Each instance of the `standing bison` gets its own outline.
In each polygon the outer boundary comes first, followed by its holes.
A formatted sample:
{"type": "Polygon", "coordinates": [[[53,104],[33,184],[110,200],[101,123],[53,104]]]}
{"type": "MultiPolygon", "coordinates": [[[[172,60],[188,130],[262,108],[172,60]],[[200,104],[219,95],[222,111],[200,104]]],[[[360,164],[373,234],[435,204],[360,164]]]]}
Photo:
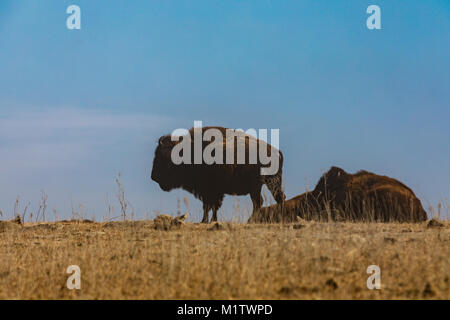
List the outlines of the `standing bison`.
{"type": "Polygon", "coordinates": [[[191,193],[203,202],[203,223],[208,223],[209,218],[208,213],[212,210],[212,221],[217,221],[217,211],[221,206],[225,194],[236,195],[250,195],[253,205],[253,212],[261,208],[263,200],[261,194],[262,185],[266,185],[277,202],[281,204],[285,199],[285,195],[282,189],[282,173],[283,157],[281,151],[263,141],[241,131],[218,127],[191,128],[186,134],[180,136],[172,135],[161,136],[155,151],[151,179],[158,183],[162,190],[167,191],[177,188],[181,188],[191,193]],[[270,157],[270,162],[266,161],[270,157]]]}
{"type": "Polygon", "coordinates": [[[427,215],[420,202],[412,190],[397,180],[386,176],[377,175],[366,171],[360,171],[355,174],[350,174],[337,167],[333,167],[322,176],[313,191],[307,192],[288,200],[284,204],[283,210],[277,205],[263,208],[251,216],[249,222],[294,222],[299,217],[305,219],[342,221],[418,222],[427,220],[427,215]]]}

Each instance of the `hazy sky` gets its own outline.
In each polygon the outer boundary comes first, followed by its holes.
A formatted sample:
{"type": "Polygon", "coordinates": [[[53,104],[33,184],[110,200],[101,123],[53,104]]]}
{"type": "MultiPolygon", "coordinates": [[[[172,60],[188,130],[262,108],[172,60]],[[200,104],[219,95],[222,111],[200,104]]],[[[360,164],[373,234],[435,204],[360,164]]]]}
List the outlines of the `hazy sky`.
{"type": "MultiPolygon", "coordinates": [[[[233,128],[280,128],[280,148],[285,154],[284,183],[288,198],[312,188],[323,172],[334,164],[350,172],[364,169],[397,178],[412,188],[422,201],[425,208],[450,198],[450,2],[446,0],[410,1],[269,1],[217,1],[103,1],[81,0],[62,1],[0,0],[0,208],[6,216],[12,216],[15,198],[20,195],[21,210],[29,200],[32,212],[38,209],[41,189],[49,195],[49,214],[54,207],[60,217],[71,217],[71,202],[77,211],[80,204],[86,217],[104,218],[108,196],[118,213],[114,178],[121,172],[126,194],[139,218],[158,211],[176,213],[177,198],[188,197],[194,219],[201,215],[201,203],[184,191],[163,192],[150,178],[154,150],[158,137],[177,128],[191,128],[195,120],[202,120],[204,125],[218,125],[233,128]],[[366,8],[371,4],[380,5],[382,30],[368,30],[366,8]],[[68,30],[66,9],[71,3],[81,7],[81,30],[68,30]]],[[[229,195],[221,213],[224,218],[230,217],[235,201],[229,195]]],[[[249,196],[239,198],[241,211],[251,210],[249,196]]]]}

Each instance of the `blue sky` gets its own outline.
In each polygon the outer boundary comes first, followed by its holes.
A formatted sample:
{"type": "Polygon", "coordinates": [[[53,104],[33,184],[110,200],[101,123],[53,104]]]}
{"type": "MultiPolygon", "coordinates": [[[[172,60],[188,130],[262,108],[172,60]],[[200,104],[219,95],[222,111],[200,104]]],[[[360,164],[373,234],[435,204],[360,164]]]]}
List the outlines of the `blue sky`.
{"type": "MultiPolygon", "coordinates": [[[[81,203],[84,216],[100,219],[105,215],[107,195],[118,212],[114,179],[120,171],[127,195],[138,217],[146,217],[150,212],[176,212],[178,198],[188,197],[194,219],[201,215],[201,203],[184,191],[163,192],[149,177],[157,138],[177,128],[190,128],[195,120],[202,120],[205,125],[218,125],[234,128],[280,128],[280,148],[285,154],[285,189],[289,198],[314,187],[321,173],[334,164],[350,172],[364,169],[396,178],[410,186],[422,200],[425,208],[450,198],[450,2],[445,0],[409,1],[94,1],[81,0],[61,1],[17,1],[1,0],[0,5],[0,208],[7,215],[12,214],[15,198],[20,195],[21,208],[30,200],[32,212],[38,209],[41,189],[49,195],[49,208],[56,208],[59,216],[71,217],[71,201],[76,209],[81,203]],[[72,4],[80,5],[82,15],[82,30],[66,29],[66,8],[72,4]],[[368,30],[366,9],[372,3],[381,7],[381,30],[368,30]]],[[[232,213],[235,199],[229,195],[221,213],[226,220],[232,213]]],[[[251,210],[250,197],[238,197],[242,210],[251,210]]]]}

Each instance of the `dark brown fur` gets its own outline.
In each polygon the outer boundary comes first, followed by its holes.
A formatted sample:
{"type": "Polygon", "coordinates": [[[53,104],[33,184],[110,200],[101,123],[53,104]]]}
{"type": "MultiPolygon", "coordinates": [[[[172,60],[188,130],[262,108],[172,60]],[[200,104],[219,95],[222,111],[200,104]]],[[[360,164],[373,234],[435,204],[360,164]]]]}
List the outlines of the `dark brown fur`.
{"type": "MultiPolygon", "coordinates": [[[[253,204],[253,209],[258,210],[262,205],[261,188],[265,183],[277,202],[281,203],[286,199],[281,185],[282,181],[282,170],[283,160],[282,153],[267,143],[268,155],[273,151],[279,152],[280,161],[278,172],[273,176],[261,175],[260,170],[263,166],[259,161],[255,164],[248,164],[248,141],[246,137],[246,164],[237,164],[237,146],[235,142],[235,164],[194,164],[194,143],[193,139],[194,129],[189,130],[191,136],[192,158],[191,164],[185,164],[175,165],[171,160],[171,151],[177,142],[171,141],[171,136],[167,135],[160,138],[155,153],[151,178],[158,183],[165,192],[177,188],[181,188],[191,193],[203,202],[204,215],[202,222],[207,223],[209,219],[208,215],[209,209],[213,211],[212,221],[217,221],[217,211],[221,206],[225,194],[236,195],[245,195],[250,194],[253,204]]],[[[226,133],[226,128],[218,127],[202,127],[203,132],[208,129],[213,128],[220,130],[224,139],[224,154],[223,158],[225,163],[226,133]]],[[[203,143],[203,150],[211,142],[207,141],[203,143]]]]}
{"type": "Polygon", "coordinates": [[[295,197],[285,202],[283,211],[276,205],[264,208],[252,215],[249,222],[291,222],[296,221],[298,217],[305,219],[341,221],[376,221],[387,222],[391,221],[406,222],[417,222],[427,220],[427,215],[420,202],[411,189],[400,182],[390,177],[377,175],[366,171],[360,171],[355,174],[349,174],[337,167],[333,167],[322,176],[314,190],[295,197]]]}

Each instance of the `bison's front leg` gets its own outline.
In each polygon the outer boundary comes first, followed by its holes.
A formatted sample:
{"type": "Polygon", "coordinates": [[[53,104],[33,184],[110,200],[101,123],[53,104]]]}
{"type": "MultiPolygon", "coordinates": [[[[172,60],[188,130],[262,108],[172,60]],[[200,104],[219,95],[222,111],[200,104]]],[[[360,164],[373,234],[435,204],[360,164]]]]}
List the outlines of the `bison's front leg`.
{"type": "Polygon", "coordinates": [[[213,208],[213,213],[212,217],[211,222],[217,222],[217,213],[218,209],[217,208],[213,208]]]}
{"type": "Polygon", "coordinates": [[[216,200],[212,206],[213,213],[211,222],[217,222],[218,218],[217,217],[217,213],[222,204],[222,202],[224,197],[223,193],[222,195],[219,195],[216,200]]]}
{"type": "Polygon", "coordinates": [[[210,208],[208,205],[204,204],[203,205],[203,209],[204,213],[203,216],[202,223],[208,223],[209,221],[209,213],[208,215],[210,208]]]}

